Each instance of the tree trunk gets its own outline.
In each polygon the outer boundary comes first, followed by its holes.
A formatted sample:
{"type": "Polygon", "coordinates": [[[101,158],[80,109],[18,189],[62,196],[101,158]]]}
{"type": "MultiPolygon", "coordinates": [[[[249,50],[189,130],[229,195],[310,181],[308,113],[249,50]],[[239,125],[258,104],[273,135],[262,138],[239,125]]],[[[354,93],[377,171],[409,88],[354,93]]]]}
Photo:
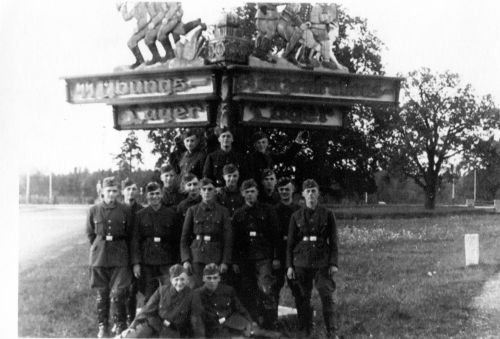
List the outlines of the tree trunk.
{"type": "Polygon", "coordinates": [[[435,187],[427,187],[425,190],[425,203],[424,205],[425,209],[432,210],[435,208],[436,192],[436,191],[435,187]]]}

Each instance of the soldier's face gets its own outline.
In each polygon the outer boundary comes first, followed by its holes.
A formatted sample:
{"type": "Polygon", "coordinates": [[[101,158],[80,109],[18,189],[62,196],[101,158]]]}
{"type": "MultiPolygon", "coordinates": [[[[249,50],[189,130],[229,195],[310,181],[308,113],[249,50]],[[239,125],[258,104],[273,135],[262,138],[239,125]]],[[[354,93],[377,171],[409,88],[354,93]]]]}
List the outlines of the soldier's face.
{"type": "Polygon", "coordinates": [[[160,177],[162,182],[163,182],[164,187],[171,187],[173,184],[175,177],[175,172],[173,171],[169,171],[171,172],[162,173],[160,177]]]}
{"type": "Polygon", "coordinates": [[[239,173],[240,172],[236,171],[235,172],[223,175],[226,185],[226,187],[230,187],[233,188],[237,186],[239,178],[239,173]]]}
{"type": "Polygon", "coordinates": [[[271,191],[275,188],[277,180],[276,181],[276,177],[273,173],[273,175],[266,176],[262,181],[262,184],[265,189],[271,191]]]}
{"type": "Polygon", "coordinates": [[[315,208],[318,202],[319,195],[319,191],[317,187],[313,187],[311,188],[307,188],[303,190],[302,194],[305,200],[305,203],[307,207],[311,208],[315,208]]]}
{"type": "Polygon", "coordinates": [[[112,186],[110,187],[106,187],[102,188],[101,192],[102,192],[103,201],[108,204],[116,201],[118,194],[118,189],[116,186],[112,186]]]}
{"type": "Polygon", "coordinates": [[[122,194],[126,202],[130,201],[135,200],[137,195],[138,191],[137,185],[134,184],[126,187],[122,190],[122,194]]]}
{"type": "Polygon", "coordinates": [[[286,185],[278,187],[278,191],[280,196],[280,199],[285,202],[288,202],[292,197],[292,196],[294,189],[293,185],[291,182],[286,185]]]}
{"type": "Polygon", "coordinates": [[[268,139],[267,138],[264,138],[257,140],[254,145],[257,152],[265,153],[268,147],[269,143],[268,139]]]}
{"type": "Polygon", "coordinates": [[[182,290],[186,287],[188,278],[187,277],[186,273],[182,273],[182,274],[176,277],[170,279],[172,285],[175,289],[178,292],[182,290]]]}
{"type": "Polygon", "coordinates": [[[199,182],[197,178],[196,178],[192,180],[186,183],[185,182],[185,187],[184,187],[189,196],[194,197],[198,196],[200,191],[199,186],[199,182]]]}
{"type": "Polygon", "coordinates": [[[211,275],[204,275],[203,278],[203,282],[205,283],[206,287],[212,291],[214,291],[218,286],[221,280],[220,274],[218,273],[211,275]]]}
{"type": "Polygon", "coordinates": [[[210,185],[205,185],[201,187],[201,192],[202,200],[205,202],[209,202],[214,200],[216,192],[213,184],[208,184],[210,185]]]}
{"type": "Polygon", "coordinates": [[[254,205],[257,200],[258,195],[258,191],[256,187],[251,187],[242,191],[242,195],[244,198],[246,203],[250,205],[254,205]]]}
{"type": "Polygon", "coordinates": [[[184,139],[184,144],[186,148],[189,152],[192,152],[198,145],[199,141],[197,136],[195,134],[184,139]]]}
{"type": "Polygon", "coordinates": [[[149,205],[153,207],[157,207],[161,204],[162,194],[161,190],[159,187],[157,190],[149,192],[147,192],[147,196],[146,197],[149,205]]]}
{"type": "Polygon", "coordinates": [[[233,142],[233,134],[232,136],[231,132],[225,132],[221,134],[220,134],[218,138],[218,140],[221,146],[221,148],[230,148],[233,142]]]}

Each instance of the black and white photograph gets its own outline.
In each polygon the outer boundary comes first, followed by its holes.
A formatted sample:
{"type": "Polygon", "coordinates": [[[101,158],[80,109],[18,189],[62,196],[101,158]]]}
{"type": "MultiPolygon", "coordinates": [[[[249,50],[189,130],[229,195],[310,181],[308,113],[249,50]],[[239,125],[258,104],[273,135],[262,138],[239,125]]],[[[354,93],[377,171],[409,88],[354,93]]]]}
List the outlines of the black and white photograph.
{"type": "Polygon", "coordinates": [[[500,5],[495,1],[452,1],[338,0],[334,2],[154,1],[6,1],[0,3],[1,114],[0,141],[5,159],[1,162],[4,221],[2,298],[5,317],[0,327],[5,337],[48,338],[500,338],[500,5]]]}

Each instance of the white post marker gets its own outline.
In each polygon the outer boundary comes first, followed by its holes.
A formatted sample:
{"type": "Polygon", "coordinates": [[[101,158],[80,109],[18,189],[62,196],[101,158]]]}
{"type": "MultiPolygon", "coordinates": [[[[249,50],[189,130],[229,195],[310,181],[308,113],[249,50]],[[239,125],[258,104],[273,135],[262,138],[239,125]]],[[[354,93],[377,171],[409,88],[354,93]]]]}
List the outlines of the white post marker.
{"type": "Polygon", "coordinates": [[[476,265],[480,264],[479,263],[479,235],[477,234],[465,234],[464,241],[465,239],[465,266],[476,265]]]}
{"type": "Polygon", "coordinates": [[[494,209],[496,213],[500,213],[500,200],[494,200],[494,209]]]}

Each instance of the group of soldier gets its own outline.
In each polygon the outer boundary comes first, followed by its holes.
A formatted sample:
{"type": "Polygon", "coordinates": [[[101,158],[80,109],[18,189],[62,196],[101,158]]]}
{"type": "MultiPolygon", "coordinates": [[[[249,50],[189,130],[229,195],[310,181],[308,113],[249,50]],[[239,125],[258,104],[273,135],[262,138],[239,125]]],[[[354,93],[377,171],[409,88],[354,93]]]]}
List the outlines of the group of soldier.
{"type": "Polygon", "coordinates": [[[276,178],[273,167],[277,159],[289,158],[301,148],[302,133],[298,134],[294,143],[285,154],[277,155],[268,153],[269,137],[260,131],[254,135],[255,151],[245,157],[232,149],[233,133],[227,127],[217,131],[219,149],[207,155],[196,131],[188,131],[182,136],[186,151],[161,168],[161,183],[152,181],[145,186],[146,208],[137,203],[138,185],[128,178],[120,183],[124,202],[118,202],[119,185],[113,177],[103,179],[100,202],[90,208],[86,228],[90,243],[90,283],[97,293],[98,338],[113,334],[125,337],[186,337],[275,336],[280,292],[286,281],[295,299],[298,318],[298,337],[311,336],[313,321],[311,294],[314,282],[320,296],[327,336],[335,337],[333,294],[335,289],[334,276],[338,269],[338,242],[334,214],[318,204],[319,186],[312,178],[302,182],[302,206],[294,201],[295,183],[288,177],[276,178]],[[144,295],[144,305],[139,314],[135,314],[138,290],[144,295]],[[108,318],[111,312],[113,329],[109,329],[108,318]]]}

